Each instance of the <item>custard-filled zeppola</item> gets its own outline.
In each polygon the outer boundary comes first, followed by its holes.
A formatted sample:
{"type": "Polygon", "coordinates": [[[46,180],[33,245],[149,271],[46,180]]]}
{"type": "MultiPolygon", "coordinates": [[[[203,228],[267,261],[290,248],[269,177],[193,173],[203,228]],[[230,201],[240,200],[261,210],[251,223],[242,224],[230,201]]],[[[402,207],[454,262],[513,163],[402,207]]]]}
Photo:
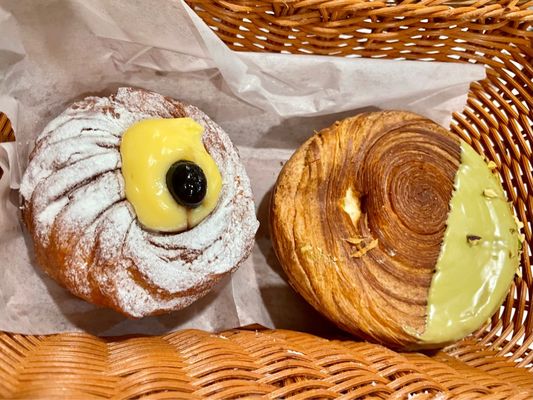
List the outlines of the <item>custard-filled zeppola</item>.
{"type": "Polygon", "coordinates": [[[141,317],[183,308],[207,293],[223,276],[236,269],[251,251],[258,226],[249,180],[235,148],[224,131],[196,107],[142,89],[122,88],[109,97],[89,97],[72,105],[48,124],[37,139],[21,184],[23,219],[33,239],[37,262],[50,276],[76,295],[95,304],[112,308],[131,317],[141,317]]]}
{"type": "Polygon", "coordinates": [[[519,265],[520,233],[493,164],[489,165],[465,142],[426,118],[407,112],[388,111],[360,115],[336,123],[312,136],[296,151],[280,173],[272,196],[270,225],[275,251],[293,287],[318,310],[342,328],[357,335],[398,348],[433,348],[458,340],[481,326],[501,305],[519,265]]]}

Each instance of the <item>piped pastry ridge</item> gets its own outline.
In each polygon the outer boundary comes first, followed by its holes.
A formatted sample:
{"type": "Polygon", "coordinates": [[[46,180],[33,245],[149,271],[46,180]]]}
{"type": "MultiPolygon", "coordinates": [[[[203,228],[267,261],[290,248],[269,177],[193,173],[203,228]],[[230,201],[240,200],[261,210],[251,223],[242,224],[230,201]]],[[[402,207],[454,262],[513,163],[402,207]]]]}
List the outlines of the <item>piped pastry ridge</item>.
{"type": "Polygon", "coordinates": [[[140,89],[120,88],[117,93],[107,97],[89,97],[72,105],[48,124],[38,137],[21,185],[22,217],[33,239],[37,262],[48,274],[74,294],[95,304],[108,307],[135,318],[181,309],[206,294],[221,278],[237,268],[251,252],[258,224],[249,180],[235,148],[226,133],[199,109],[153,92],[140,89]],[[148,229],[139,222],[134,208],[126,197],[120,149],[122,135],[131,127],[144,120],[191,118],[203,131],[201,141],[220,172],[222,182],[215,206],[188,230],[177,232],[164,232],[148,229]]]}

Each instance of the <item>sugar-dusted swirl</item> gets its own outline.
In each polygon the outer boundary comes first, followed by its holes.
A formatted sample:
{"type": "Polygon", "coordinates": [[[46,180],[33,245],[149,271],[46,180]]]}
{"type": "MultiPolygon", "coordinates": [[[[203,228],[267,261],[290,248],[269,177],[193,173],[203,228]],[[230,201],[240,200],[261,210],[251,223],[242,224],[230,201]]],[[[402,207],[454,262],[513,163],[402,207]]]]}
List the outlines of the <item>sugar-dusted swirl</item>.
{"type": "Polygon", "coordinates": [[[271,226],[275,250],[293,286],[315,307],[343,328],[360,335],[400,346],[416,340],[415,336],[424,330],[427,313],[428,292],[442,244],[454,186],[454,178],[460,165],[461,153],[459,140],[431,121],[410,113],[392,112],[365,114],[344,120],[314,135],[300,147],[284,167],[278,179],[272,199],[271,226]]]}
{"type": "Polygon", "coordinates": [[[23,219],[34,239],[37,261],[49,274],[76,295],[97,304],[110,307],[132,317],[140,317],[183,308],[205,294],[225,274],[235,269],[250,254],[257,225],[249,180],[229,137],[199,109],[152,92],[122,87],[116,94],[106,98],[90,97],[75,103],[50,123],[38,137],[21,185],[23,219]],[[202,139],[205,147],[217,164],[223,179],[223,185],[217,207],[207,218],[191,230],[177,234],[164,234],[147,231],[138,223],[133,208],[125,198],[119,147],[122,134],[134,123],[147,118],[173,118],[191,117],[205,128],[202,139]]]}

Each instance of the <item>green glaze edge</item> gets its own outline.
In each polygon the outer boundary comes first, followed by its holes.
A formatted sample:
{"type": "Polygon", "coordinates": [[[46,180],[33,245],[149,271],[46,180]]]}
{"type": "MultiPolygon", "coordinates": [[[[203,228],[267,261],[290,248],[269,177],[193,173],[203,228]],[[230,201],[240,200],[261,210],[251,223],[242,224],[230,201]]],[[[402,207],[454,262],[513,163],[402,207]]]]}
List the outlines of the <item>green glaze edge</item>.
{"type": "Polygon", "coordinates": [[[454,188],[443,243],[428,295],[428,311],[425,331],[418,336],[422,344],[446,344],[460,339],[477,329],[492,316],[503,302],[519,264],[519,234],[517,226],[500,181],[474,149],[461,140],[461,164],[455,177],[454,188]]]}

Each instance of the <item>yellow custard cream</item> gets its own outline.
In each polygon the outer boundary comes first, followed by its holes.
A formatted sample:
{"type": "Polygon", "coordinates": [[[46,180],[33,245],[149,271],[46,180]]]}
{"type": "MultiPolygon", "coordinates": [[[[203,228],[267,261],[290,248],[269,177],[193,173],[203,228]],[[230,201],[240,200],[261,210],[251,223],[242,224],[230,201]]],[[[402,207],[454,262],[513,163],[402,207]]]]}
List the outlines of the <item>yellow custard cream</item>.
{"type": "Polygon", "coordinates": [[[498,177],[493,174],[479,155],[465,142],[461,141],[461,165],[455,177],[455,190],[452,197],[443,244],[429,291],[426,329],[419,337],[422,343],[443,344],[458,340],[477,329],[498,309],[506,295],[519,264],[519,232],[510,207],[498,177]]]}
{"type": "Polygon", "coordinates": [[[179,232],[193,227],[202,221],[216,206],[222,186],[222,177],[215,162],[206,150],[202,142],[203,127],[190,118],[177,118],[175,119],[151,119],[143,120],[131,126],[123,135],[120,147],[122,162],[122,173],[124,178],[126,197],[133,206],[140,223],[148,229],[161,232],[179,232]],[[180,205],[175,201],[167,187],[166,174],[172,164],[181,160],[193,161],[203,170],[207,181],[207,192],[201,204],[195,208],[188,208],[180,205]]]}

